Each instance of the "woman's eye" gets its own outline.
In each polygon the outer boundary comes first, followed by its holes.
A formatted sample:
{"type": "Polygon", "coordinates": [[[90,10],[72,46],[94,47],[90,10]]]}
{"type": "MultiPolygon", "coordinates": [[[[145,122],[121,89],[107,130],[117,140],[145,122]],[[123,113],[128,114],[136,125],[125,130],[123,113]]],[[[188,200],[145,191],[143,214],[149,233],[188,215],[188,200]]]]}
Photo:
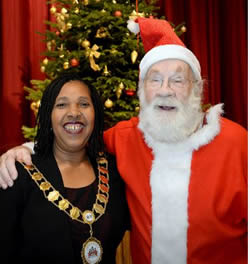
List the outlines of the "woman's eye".
{"type": "Polygon", "coordinates": [[[85,107],[89,106],[89,103],[87,102],[83,102],[79,104],[81,105],[79,106],[85,107]]]}
{"type": "Polygon", "coordinates": [[[67,104],[63,103],[59,103],[55,105],[57,106],[55,107],[62,108],[67,104]]]}

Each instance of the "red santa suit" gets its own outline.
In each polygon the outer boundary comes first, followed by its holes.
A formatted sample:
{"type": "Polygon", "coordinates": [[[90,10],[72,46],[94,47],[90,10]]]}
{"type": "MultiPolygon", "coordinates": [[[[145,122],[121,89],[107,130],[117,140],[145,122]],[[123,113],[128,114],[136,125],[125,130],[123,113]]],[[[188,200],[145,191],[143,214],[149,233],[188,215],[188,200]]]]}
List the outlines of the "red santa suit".
{"type": "Polygon", "coordinates": [[[230,264],[247,263],[247,133],[245,129],[233,122],[221,117],[221,105],[217,105],[210,110],[206,117],[206,124],[186,140],[177,144],[169,144],[157,142],[147,134],[143,134],[138,127],[139,121],[136,117],[119,123],[105,133],[105,141],[109,150],[116,155],[119,171],[126,184],[126,193],[131,215],[132,226],[131,233],[131,253],[134,264],[186,264],[230,264]]]}

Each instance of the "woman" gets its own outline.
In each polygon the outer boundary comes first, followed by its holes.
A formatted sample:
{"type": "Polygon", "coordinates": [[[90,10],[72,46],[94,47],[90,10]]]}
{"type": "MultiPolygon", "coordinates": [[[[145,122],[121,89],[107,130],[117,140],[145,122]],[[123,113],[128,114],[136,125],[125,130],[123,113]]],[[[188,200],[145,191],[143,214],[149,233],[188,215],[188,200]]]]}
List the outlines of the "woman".
{"type": "Polygon", "coordinates": [[[0,190],[0,209],[2,213],[0,220],[0,226],[5,226],[5,230],[0,230],[1,250],[1,263],[106,263],[115,263],[116,249],[124,234],[129,224],[128,210],[125,197],[124,186],[116,167],[114,157],[104,152],[103,135],[103,110],[101,102],[95,89],[85,83],[76,74],[64,74],[50,83],[44,92],[37,118],[38,129],[35,141],[35,154],[32,158],[33,166],[26,166],[17,162],[18,172],[24,176],[18,178],[15,185],[6,191],[0,190]]]}

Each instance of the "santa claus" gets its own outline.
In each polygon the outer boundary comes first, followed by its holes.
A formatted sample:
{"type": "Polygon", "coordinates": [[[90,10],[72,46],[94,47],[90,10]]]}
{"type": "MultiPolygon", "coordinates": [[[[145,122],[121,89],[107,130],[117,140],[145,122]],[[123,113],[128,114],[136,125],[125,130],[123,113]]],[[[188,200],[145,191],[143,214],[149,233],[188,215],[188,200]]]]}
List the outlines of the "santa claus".
{"type": "Polygon", "coordinates": [[[131,214],[132,227],[131,234],[131,250],[134,263],[173,264],[195,263],[210,264],[247,263],[247,133],[245,129],[230,120],[220,117],[223,112],[221,104],[211,107],[208,112],[203,112],[201,106],[203,83],[200,72],[200,64],[196,57],[182,42],[177,36],[168,22],[162,20],[139,18],[137,25],[132,22],[132,27],[140,31],[146,53],[140,64],[140,76],[138,93],[140,101],[140,111],[139,118],[133,118],[128,121],[121,122],[106,132],[105,141],[110,151],[116,155],[119,172],[126,183],[126,192],[131,214]]]}

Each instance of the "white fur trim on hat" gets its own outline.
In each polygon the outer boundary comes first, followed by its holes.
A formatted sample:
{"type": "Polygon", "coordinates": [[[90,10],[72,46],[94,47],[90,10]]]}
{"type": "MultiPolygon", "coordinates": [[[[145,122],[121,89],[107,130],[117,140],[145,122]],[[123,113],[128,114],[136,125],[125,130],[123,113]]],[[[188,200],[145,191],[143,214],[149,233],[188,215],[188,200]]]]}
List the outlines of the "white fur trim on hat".
{"type": "Polygon", "coordinates": [[[200,64],[198,60],[194,54],[188,49],[180,45],[168,44],[164,45],[158,46],[152,49],[148,52],[147,52],[143,58],[140,63],[140,79],[144,79],[147,72],[152,65],[160,61],[167,59],[176,59],[181,60],[187,63],[191,68],[193,72],[195,77],[197,80],[201,80],[200,68],[200,64]]]}

